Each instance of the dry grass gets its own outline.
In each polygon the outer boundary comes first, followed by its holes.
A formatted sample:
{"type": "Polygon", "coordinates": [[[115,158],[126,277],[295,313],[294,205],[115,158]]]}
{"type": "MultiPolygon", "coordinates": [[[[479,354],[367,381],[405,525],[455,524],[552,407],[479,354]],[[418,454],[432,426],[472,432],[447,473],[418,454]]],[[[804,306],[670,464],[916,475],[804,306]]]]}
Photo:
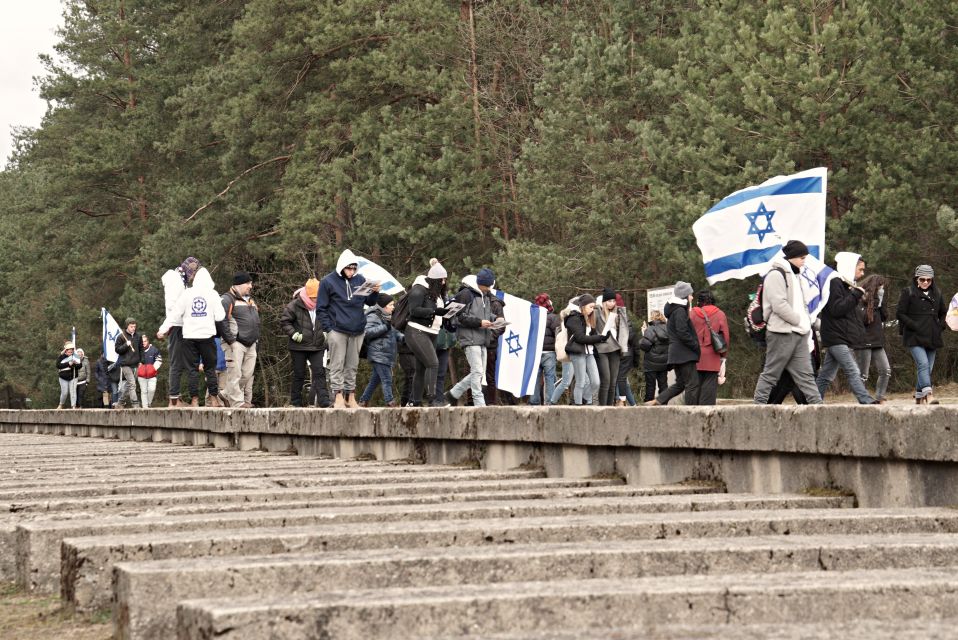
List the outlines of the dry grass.
{"type": "Polygon", "coordinates": [[[0,584],[0,637],[4,640],[107,640],[112,638],[112,625],[107,614],[92,616],[70,616],[61,609],[61,602],[57,597],[47,596],[33,596],[18,590],[12,584],[0,584]]]}

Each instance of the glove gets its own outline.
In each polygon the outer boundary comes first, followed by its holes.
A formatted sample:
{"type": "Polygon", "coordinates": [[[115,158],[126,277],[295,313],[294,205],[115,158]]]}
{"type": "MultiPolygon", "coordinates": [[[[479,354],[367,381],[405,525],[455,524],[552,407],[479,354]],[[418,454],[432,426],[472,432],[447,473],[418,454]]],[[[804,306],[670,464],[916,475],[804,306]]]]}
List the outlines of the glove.
{"type": "Polygon", "coordinates": [[[610,334],[606,333],[601,335],[601,342],[607,342],[610,338],[611,337],[610,334]]]}
{"type": "Polygon", "coordinates": [[[303,334],[299,332],[295,332],[291,337],[292,340],[297,343],[301,343],[303,339],[303,334]]]}

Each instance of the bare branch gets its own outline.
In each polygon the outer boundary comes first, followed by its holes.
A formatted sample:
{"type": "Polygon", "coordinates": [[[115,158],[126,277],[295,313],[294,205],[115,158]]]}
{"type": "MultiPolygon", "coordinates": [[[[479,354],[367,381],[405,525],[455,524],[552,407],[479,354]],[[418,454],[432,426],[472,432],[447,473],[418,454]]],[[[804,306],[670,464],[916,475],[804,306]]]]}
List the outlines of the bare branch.
{"type": "Polygon", "coordinates": [[[292,155],[285,155],[276,157],[253,166],[243,172],[230,181],[224,189],[208,202],[199,208],[190,216],[184,222],[184,224],[193,220],[199,213],[213,204],[218,199],[225,195],[235,183],[250,173],[262,167],[275,162],[288,160],[292,155]]]}

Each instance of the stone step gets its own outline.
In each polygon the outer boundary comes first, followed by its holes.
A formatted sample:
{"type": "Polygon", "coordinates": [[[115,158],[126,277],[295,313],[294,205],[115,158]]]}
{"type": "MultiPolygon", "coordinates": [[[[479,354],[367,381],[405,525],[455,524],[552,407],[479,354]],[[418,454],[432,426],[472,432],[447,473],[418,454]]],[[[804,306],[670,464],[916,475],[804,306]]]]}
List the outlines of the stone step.
{"type": "MultiPolygon", "coordinates": [[[[158,479],[172,477],[183,479],[225,479],[231,477],[270,476],[295,473],[305,474],[326,473],[333,474],[352,473],[375,474],[388,473],[447,472],[456,468],[447,466],[383,463],[359,463],[348,461],[280,458],[276,460],[263,460],[240,462],[213,466],[208,461],[191,464],[161,462],[132,469],[121,467],[107,467],[100,469],[79,468],[34,472],[20,469],[0,475],[0,490],[54,486],[79,482],[100,483],[119,480],[140,479],[158,479]]],[[[532,473],[535,469],[525,470],[532,473]]]]}
{"type": "Polygon", "coordinates": [[[332,508],[375,505],[462,503],[497,500],[541,500],[598,497],[701,495],[719,493],[719,487],[696,484],[659,485],[645,487],[633,485],[611,485],[589,486],[578,483],[573,486],[548,487],[540,484],[525,488],[500,488],[488,491],[481,487],[452,493],[445,491],[441,493],[340,498],[330,497],[330,491],[310,491],[292,490],[281,492],[267,492],[231,494],[232,500],[223,501],[223,493],[203,494],[192,494],[187,505],[168,500],[156,505],[150,499],[132,505],[126,500],[116,504],[99,499],[70,501],[56,505],[57,509],[43,510],[44,503],[20,504],[15,512],[0,512],[0,582],[14,582],[16,578],[15,553],[15,532],[16,524],[36,520],[74,520],[119,515],[126,517],[206,514],[265,509],[273,510],[286,509],[332,508]],[[204,496],[218,501],[204,503],[204,496]],[[307,499],[291,501],[286,497],[307,499]]]}
{"type": "Polygon", "coordinates": [[[517,633],[547,629],[571,631],[607,628],[642,629],[664,624],[711,625],[806,623],[811,615],[818,622],[846,622],[857,617],[870,619],[939,618],[952,615],[958,603],[958,567],[897,570],[871,570],[840,572],[809,572],[640,578],[632,580],[590,580],[512,583],[405,589],[347,590],[317,595],[215,599],[182,602],[178,609],[178,639],[183,640],[215,639],[222,640],[281,638],[288,640],[330,638],[341,640],[380,638],[444,636],[453,637],[502,632],[517,633]]]}
{"type": "Polygon", "coordinates": [[[928,619],[909,618],[901,620],[858,619],[851,621],[835,621],[824,623],[764,624],[698,626],[690,625],[655,625],[645,629],[620,629],[603,628],[584,630],[573,633],[554,630],[542,632],[500,633],[463,636],[433,635],[428,640],[519,640],[834,640],[838,638],[845,640],[921,640],[955,638],[958,618],[928,619]]]}
{"type": "Polygon", "coordinates": [[[64,539],[61,548],[61,597],[80,611],[107,607],[111,569],[117,562],[215,556],[260,555],[295,552],[337,551],[397,547],[440,547],[571,542],[594,540],[659,539],[675,537],[727,537],[769,535],[826,535],[883,533],[958,533],[958,510],[930,509],[807,509],[742,512],[727,511],[682,513],[580,515],[505,519],[361,523],[302,527],[139,534],[64,539]]]}
{"type": "Polygon", "coordinates": [[[578,579],[631,579],[644,577],[705,574],[828,571],[958,565],[958,539],[950,534],[911,535],[892,538],[880,535],[850,536],[778,536],[774,537],[623,541],[590,541],[577,544],[554,544],[434,549],[389,549],[352,552],[120,563],[114,567],[113,600],[116,638],[123,640],[175,637],[176,603],[193,598],[239,598],[297,593],[323,594],[334,584],[337,590],[386,588],[578,579]]]}
{"type": "Polygon", "coordinates": [[[545,473],[540,469],[501,471],[459,470],[425,471],[412,473],[392,469],[380,472],[366,471],[359,473],[351,468],[341,472],[330,472],[265,475],[229,480],[184,480],[151,482],[149,478],[134,482],[129,481],[121,482],[111,479],[100,483],[88,482],[78,486],[68,483],[63,486],[0,490],[0,502],[27,501],[64,497],[90,497],[106,495],[133,495],[155,493],[253,490],[276,487],[291,488],[300,488],[334,486],[357,486],[396,483],[429,483],[446,482],[453,483],[480,479],[488,481],[542,478],[545,473]]]}
{"type": "Polygon", "coordinates": [[[6,502],[0,502],[0,513],[48,512],[106,508],[119,509],[133,509],[156,508],[170,505],[207,504],[232,502],[267,503],[279,500],[320,500],[369,497],[408,496],[446,492],[452,494],[481,491],[525,491],[563,488],[604,487],[623,484],[621,480],[601,478],[597,479],[535,478],[500,481],[472,480],[453,483],[443,482],[407,482],[382,485],[371,485],[229,491],[183,492],[159,493],[144,495],[126,495],[6,502]]]}
{"type": "Polygon", "coordinates": [[[59,591],[60,580],[59,548],[64,538],[203,530],[278,527],[295,527],[353,522],[385,522],[407,520],[430,520],[520,518],[564,515],[677,512],[682,511],[840,508],[852,506],[849,500],[841,498],[816,498],[805,496],[763,496],[714,494],[698,497],[592,498],[516,501],[505,500],[482,502],[387,506],[383,505],[297,510],[267,510],[165,517],[101,517],[94,520],[36,521],[19,525],[15,536],[16,584],[26,590],[54,593],[59,591]]]}

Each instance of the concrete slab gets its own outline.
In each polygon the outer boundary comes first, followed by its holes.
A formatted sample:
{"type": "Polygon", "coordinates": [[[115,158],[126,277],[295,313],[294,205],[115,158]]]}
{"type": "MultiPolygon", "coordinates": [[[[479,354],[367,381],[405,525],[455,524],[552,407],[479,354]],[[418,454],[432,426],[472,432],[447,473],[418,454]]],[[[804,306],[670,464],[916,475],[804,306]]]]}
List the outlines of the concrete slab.
{"type": "Polygon", "coordinates": [[[334,584],[337,590],[386,588],[578,579],[630,579],[643,577],[702,574],[787,572],[947,566],[958,564],[958,540],[952,535],[900,535],[893,540],[886,536],[784,536],[726,539],[697,539],[599,542],[434,549],[387,549],[356,552],[121,563],[115,566],[113,575],[115,637],[121,640],[143,640],[176,636],[176,603],[193,598],[239,598],[311,593],[322,595],[334,584]]]}
{"type": "Polygon", "coordinates": [[[585,515],[694,511],[839,508],[852,506],[848,499],[799,496],[749,496],[716,494],[718,495],[633,498],[585,498],[520,501],[459,502],[439,504],[387,506],[383,505],[293,510],[252,510],[231,513],[141,517],[99,517],[93,520],[72,519],[65,521],[42,520],[19,524],[16,534],[16,582],[22,589],[57,594],[60,586],[60,545],[64,538],[203,530],[275,527],[295,527],[353,522],[385,522],[409,520],[444,520],[518,518],[569,515],[585,515]]]}
{"type": "Polygon", "coordinates": [[[187,601],[178,608],[178,636],[181,640],[282,638],[286,640],[332,638],[340,640],[430,636],[440,632],[452,637],[509,631],[513,633],[548,629],[583,630],[606,627],[640,629],[663,624],[715,625],[806,622],[812,611],[818,623],[863,618],[878,620],[911,617],[941,618],[951,614],[958,605],[958,571],[950,567],[937,569],[883,570],[841,572],[812,572],[575,581],[531,582],[406,589],[358,590],[335,592],[320,596],[187,601]]]}
{"type": "Polygon", "coordinates": [[[397,547],[436,547],[547,543],[592,540],[655,539],[678,537],[725,537],[767,535],[824,535],[882,533],[958,533],[958,512],[943,509],[891,510],[800,509],[762,512],[721,512],[589,515],[508,519],[396,522],[239,530],[202,531],[63,539],[61,551],[61,597],[78,610],[102,609],[108,607],[111,569],[118,562],[158,559],[275,554],[279,553],[333,551],[397,547]]]}

